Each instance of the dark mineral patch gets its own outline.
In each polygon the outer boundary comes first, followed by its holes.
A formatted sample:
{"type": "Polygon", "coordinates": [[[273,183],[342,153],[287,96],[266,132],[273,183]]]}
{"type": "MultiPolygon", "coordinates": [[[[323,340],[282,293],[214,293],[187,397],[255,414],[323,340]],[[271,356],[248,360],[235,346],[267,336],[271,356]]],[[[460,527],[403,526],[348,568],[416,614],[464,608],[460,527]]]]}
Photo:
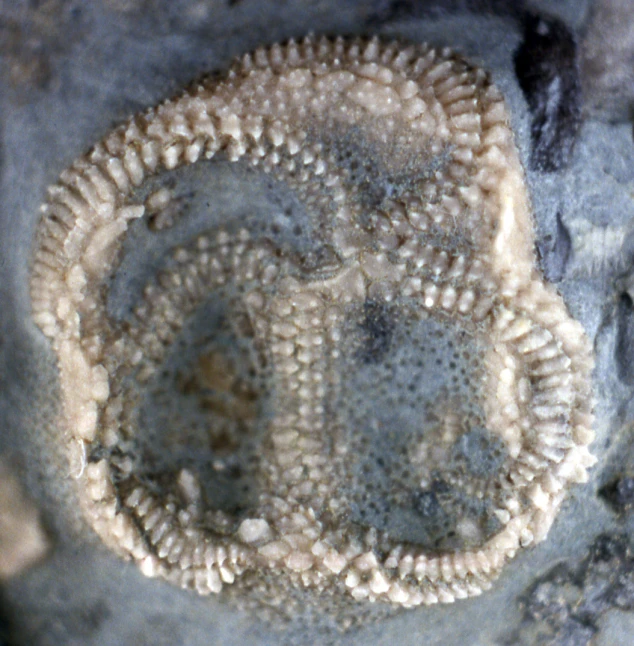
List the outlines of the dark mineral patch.
{"type": "Polygon", "coordinates": [[[531,139],[530,166],[532,170],[552,172],[565,168],[568,163],[581,121],[581,86],[579,77],[575,39],[566,26],[558,20],[527,14],[524,23],[524,40],[515,56],[515,71],[521,88],[526,98],[531,114],[531,139]]]}
{"type": "Polygon", "coordinates": [[[616,512],[621,513],[631,508],[634,503],[634,477],[625,475],[610,482],[600,489],[599,494],[616,512]]]}
{"type": "Polygon", "coordinates": [[[555,230],[553,234],[547,234],[538,244],[538,253],[540,258],[542,270],[546,279],[550,282],[556,283],[561,281],[564,277],[571,253],[572,247],[572,242],[570,233],[564,224],[561,217],[561,213],[557,212],[555,230]]]}
{"type": "Polygon", "coordinates": [[[616,318],[617,333],[614,354],[618,377],[623,382],[630,385],[634,382],[634,314],[632,298],[624,292],[620,297],[617,305],[616,318]]]}
{"type": "Polygon", "coordinates": [[[361,326],[361,346],[359,350],[359,358],[366,363],[376,363],[382,360],[389,349],[392,340],[393,324],[389,311],[383,304],[373,301],[369,301],[364,304],[363,313],[364,317],[361,326]]]}

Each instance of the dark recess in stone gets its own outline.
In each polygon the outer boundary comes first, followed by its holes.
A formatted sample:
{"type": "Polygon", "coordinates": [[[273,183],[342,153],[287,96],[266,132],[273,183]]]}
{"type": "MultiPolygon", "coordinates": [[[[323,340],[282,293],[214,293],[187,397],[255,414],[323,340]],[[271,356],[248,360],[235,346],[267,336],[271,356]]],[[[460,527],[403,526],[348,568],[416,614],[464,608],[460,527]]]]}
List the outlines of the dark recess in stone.
{"type": "Polygon", "coordinates": [[[634,504],[634,477],[624,475],[608,483],[598,491],[599,496],[605,500],[617,513],[621,513],[630,509],[634,504]]]}
{"type": "Polygon", "coordinates": [[[526,98],[531,114],[531,139],[530,166],[532,170],[552,172],[565,168],[568,164],[581,122],[581,87],[578,67],[576,43],[574,37],[565,24],[558,20],[527,13],[524,18],[524,40],[515,55],[515,71],[521,88],[526,98]]]}
{"type": "Polygon", "coordinates": [[[634,557],[630,549],[627,536],[623,534],[605,534],[598,537],[591,546],[586,556],[578,563],[570,561],[558,564],[535,582],[519,600],[524,610],[523,620],[519,627],[501,642],[506,646],[525,646],[537,644],[548,646],[590,646],[598,630],[600,617],[611,609],[630,611],[634,608],[634,557]]]}
{"type": "Polygon", "coordinates": [[[12,638],[12,632],[14,632],[12,625],[12,623],[9,618],[12,614],[6,606],[6,602],[2,591],[0,591],[0,646],[21,646],[20,642],[14,641],[12,638]]]}
{"type": "Polygon", "coordinates": [[[558,283],[564,278],[572,247],[572,243],[570,234],[563,222],[559,211],[556,216],[556,224],[554,234],[547,234],[538,242],[537,249],[542,269],[544,276],[549,282],[558,283]]]}
{"type": "Polygon", "coordinates": [[[35,643],[40,644],[49,644],[53,646],[62,646],[66,644],[93,643],[93,640],[111,616],[111,611],[105,600],[97,600],[73,607],[68,607],[64,605],[68,595],[63,589],[58,600],[58,612],[53,623],[44,621],[36,622],[27,628],[17,622],[8,621],[7,616],[14,616],[17,610],[6,606],[2,593],[0,593],[0,646],[30,646],[35,643]]]}
{"type": "Polygon", "coordinates": [[[617,371],[618,378],[623,382],[629,385],[634,384],[634,311],[632,299],[627,293],[622,293],[617,304],[616,317],[616,323],[617,331],[614,355],[617,371]]]}

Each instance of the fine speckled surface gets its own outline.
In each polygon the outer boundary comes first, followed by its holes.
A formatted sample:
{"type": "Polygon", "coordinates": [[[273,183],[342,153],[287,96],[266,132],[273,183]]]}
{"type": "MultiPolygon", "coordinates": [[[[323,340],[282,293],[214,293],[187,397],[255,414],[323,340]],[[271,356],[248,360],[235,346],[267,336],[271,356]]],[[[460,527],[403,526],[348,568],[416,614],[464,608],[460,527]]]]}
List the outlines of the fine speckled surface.
{"type": "MultiPolygon", "coordinates": [[[[583,121],[564,167],[550,173],[526,171],[536,222],[536,241],[544,271],[554,279],[573,317],[581,322],[595,349],[596,440],[591,449],[599,460],[587,484],[574,486],[545,540],[518,553],[489,591],[476,598],[416,609],[368,622],[360,604],[355,628],[340,636],[327,620],[300,618],[289,625],[266,623],[220,598],[205,597],[141,575],[135,567],[110,554],[82,519],[81,502],[69,473],[66,446],[58,431],[59,397],[54,355],[30,315],[29,280],[32,238],[46,190],[70,164],[127,117],[171,95],[206,71],[227,69],[233,56],[291,37],[302,38],[308,31],[363,35],[450,47],[491,73],[507,103],[522,163],[530,158],[532,116],[515,77],[514,55],[524,35],[520,16],[497,5],[496,15],[464,14],[470,3],[453,3],[445,13],[434,3],[393,11],[383,3],[337,3],[337,12],[326,3],[255,3],[244,0],[238,3],[184,2],[170,9],[153,2],[103,2],[86,7],[60,1],[8,9],[0,50],[6,72],[2,80],[2,210],[0,214],[2,326],[1,409],[6,430],[1,439],[1,450],[14,462],[31,496],[38,502],[54,546],[48,560],[3,586],[2,613],[11,644],[225,643],[262,644],[287,642],[384,643],[398,638],[401,643],[492,644],[566,639],[580,645],[628,635],[628,586],[615,587],[601,604],[585,602],[583,616],[571,606],[566,616],[553,614],[559,588],[573,585],[579,599],[595,599],[607,563],[619,569],[622,582],[630,575],[631,507],[628,496],[632,464],[629,445],[631,384],[628,356],[632,313],[629,279],[633,152],[630,126],[583,121]]],[[[231,430],[212,441],[222,451],[235,428],[267,414],[271,393],[240,373],[254,356],[244,343],[230,358],[238,373],[227,391],[226,370],[211,343],[195,366],[186,357],[200,355],[191,348],[172,358],[172,372],[155,379],[150,399],[140,406],[156,433],[175,410],[168,395],[175,387],[218,413],[231,430]],[[263,393],[255,409],[252,404],[255,391],[263,393]]],[[[186,189],[201,179],[187,175],[168,187],[178,199],[169,201],[156,189],[137,195],[151,204],[149,232],[131,230],[130,260],[115,276],[109,314],[124,318],[145,284],[170,257],[166,250],[201,233],[205,196],[191,196],[186,189]]],[[[282,218],[276,231],[268,233],[282,248],[309,251],[311,219],[279,180],[269,183],[248,172],[220,167],[209,180],[221,211],[247,223],[256,205],[270,218],[286,210],[306,228],[296,233],[282,218]]],[[[396,309],[374,297],[360,307],[346,329],[355,340],[341,359],[345,364],[366,358],[347,399],[376,379],[388,354],[412,333],[412,323],[395,316],[396,309]]],[[[495,469],[505,452],[476,433],[457,443],[452,454],[462,466],[475,449],[495,469]]],[[[219,291],[218,304],[190,323],[191,339],[202,339],[206,321],[230,338],[234,331],[221,320],[234,298],[219,291]]],[[[531,7],[538,12],[550,9],[576,37],[585,26],[579,3],[537,3],[531,7]]],[[[369,427],[366,442],[373,443],[372,426],[391,402],[388,392],[354,421],[369,427]]],[[[228,496],[225,476],[202,481],[218,504],[244,506],[244,501],[228,496]]],[[[363,493],[364,450],[352,470],[351,493],[363,493]]],[[[150,472],[166,458],[147,449],[142,466],[150,472]]],[[[425,512],[443,491],[429,490],[415,505],[425,512]]],[[[413,529],[407,516],[387,518],[404,532],[413,529]]],[[[159,435],[170,450],[186,445],[181,438],[159,435]]],[[[433,324],[422,318],[417,334],[433,334],[433,324]]],[[[399,444],[388,443],[380,449],[390,461],[399,444]]],[[[379,504],[382,498],[371,491],[357,500],[379,504]]],[[[364,516],[377,523],[385,517],[375,509],[364,516]]],[[[306,261],[311,272],[321,256],[308,254],[306,261]]],[[[238,448],[242,460],[255,450],[246,444],[238,448]]],[[[426,525],[422,542],[439,539],[426,525]]],[[[258,525],[244,526],[243,537],[253,537],[258,525]]],[[[192,492],[192,481],[182,476],[182,490],[192,492]]],[[[436,352],[446,353],[447,341],[438,340],[436,352]]],[[[383,171],[373,165],[364,171],[371,177],[383,171]]],[[[153,434],[146,435],[141,446],[153,447],[153,434]]],[[[369,157],[367,143],[354,141],[369,157]]],[[[477,13],[488,3],[473,3],[477,13]]],[[[366,199],[382,199],[370,190],[366,199]]]]}

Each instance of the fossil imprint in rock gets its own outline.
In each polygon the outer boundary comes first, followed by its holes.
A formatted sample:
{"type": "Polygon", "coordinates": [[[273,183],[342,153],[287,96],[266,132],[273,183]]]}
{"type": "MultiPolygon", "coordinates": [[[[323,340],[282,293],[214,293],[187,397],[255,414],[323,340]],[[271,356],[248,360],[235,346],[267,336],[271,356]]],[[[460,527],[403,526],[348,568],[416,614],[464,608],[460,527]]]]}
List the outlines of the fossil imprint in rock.
{"type": "Polygon", "coordinates": [[[222,79],[212,78],[117,128],[64,172],[49,192],[36,235],[31,286],[34,319],[51,342],[58,359],[64,435],[85,518],[110,548],[137,563],[142,571],[208,595],[224,588],[259,590],[264,603],[284,603],[285,589],[301,589],[409,607],[464,598],[486,590],[518,548],[544,540],[570,483],[583,482],[592,463],[591,352],[584,332],[537,270],[529,198],[503,99],[485,73],[445,49],[311,38],[246,54],[222,79]],[[131,270],[136,248],[126,248],[126,236],[169,237],[196,209],[209,217],[189,240],[179,240],[149,280],[131,270]],[[239,182],[285,196],[277,214],[245,208],[224,213],[210,179],[230,168],[239,182]],[[118,292],[125,305],[112,305],[118,292]]]}

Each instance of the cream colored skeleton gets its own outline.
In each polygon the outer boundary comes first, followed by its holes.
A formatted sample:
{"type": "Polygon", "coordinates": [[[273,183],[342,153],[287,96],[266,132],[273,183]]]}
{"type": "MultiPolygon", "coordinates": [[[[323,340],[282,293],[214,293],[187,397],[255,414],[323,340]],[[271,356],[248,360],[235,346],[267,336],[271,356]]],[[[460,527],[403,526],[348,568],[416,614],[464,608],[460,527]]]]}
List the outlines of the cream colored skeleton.
{"type": "Polygon", "coordinates": [[[446,51],[368,41],[307,40],[246,55],[223,80],[210,82],[129,121],[75,162],[50,191],[38,230],[32,277],[33,318],[51,340],[59,362],[63,424],[86,518],[106,543],[150,576],[160,576],[204,594],[238,583],[243,573],[270,570],[296,584],[409,607],[464,598],[485,591],[518,548],[545,538],[570,482],[583,482],[593,459],[586,447],[593,440],[589,375],[592,365],[588,341],[553,289],[543,282],[534,258],[532,223],[524,180],[503,100],[484,73],[446,51]],[[346,524],[345,500],[337,496],[346,449],[325,416],[324,397],[341,376],[334,374],[347,308],[370,299],[393,303],[469,329],[487,340],[484,410],[489,433],[501,437],[511,458],[499,488],[501,530],[477,549],[434,554],[397,541],[387,558],[377,555],[370,530],[366,540],[346,524]],[[112,468],[134,480],[133,465],[94,458],[96,447],[113,448],[126,440],[120,421],[131,405],[119,377],[135,373],[139,387],[152,376],[188,316],[215,286],[241,283],[252,285],[243,299],[257,335],[272,359],[276,406],[261,467],[265,486],[256,509],[229,535],[201,526],[198,475],[184,470],[174,485],[188,501],[184,506],[172,492],[160,497],[138,483],[125,493],[112,468]],[[326,273],[297,277],[292,258],[281,258],[245,230],[234,236],[221,231],[214,240],[176,253],[177,266],[150,288],[129,332],[123,335],[107,317],[102,285],[115,269],[129,221],[143,216],[152,198],[138,204],[132,196],[147,178],[221,153],[277,175],[305,198],[309,214],[328,219],[329,239],[338,260],[326,273]],[[445,159],[442,165],[417,184],[368,207],[318,136],[357,127],[394,169],[410,169],[421,160],[445,159]],[[466,243],[459,252],[443,246],[438,234],[459,235],[466,243]],[[326,526],[320,520],[325,511],[339,520],[326,526]],[[372,231],[362,224],[370,209],[372,231]]]}

